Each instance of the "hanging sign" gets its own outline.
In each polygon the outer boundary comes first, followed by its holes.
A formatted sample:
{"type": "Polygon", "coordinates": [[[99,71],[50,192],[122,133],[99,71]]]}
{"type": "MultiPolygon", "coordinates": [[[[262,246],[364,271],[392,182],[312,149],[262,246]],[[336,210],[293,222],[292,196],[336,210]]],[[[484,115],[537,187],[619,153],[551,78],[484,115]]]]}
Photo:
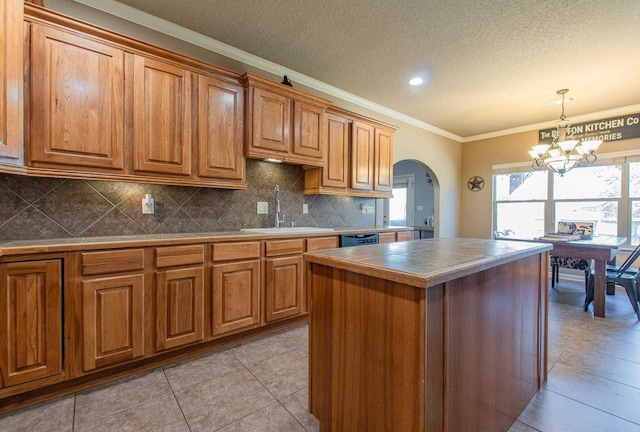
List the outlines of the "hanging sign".
{"type": "MultiPolygon", "coordinates": [[[[581,140],[594,139],[599,139],[603,141],[617,141],[629,139],[640,138],[640,113],[639,113],[580,123],[572,124],[570,129],[573,133],[575,139],[581,140]]],[[[549,128],[551,129],[539,130],[539,142],[550,144],[557,133],[557,128],[549,128]]]]}

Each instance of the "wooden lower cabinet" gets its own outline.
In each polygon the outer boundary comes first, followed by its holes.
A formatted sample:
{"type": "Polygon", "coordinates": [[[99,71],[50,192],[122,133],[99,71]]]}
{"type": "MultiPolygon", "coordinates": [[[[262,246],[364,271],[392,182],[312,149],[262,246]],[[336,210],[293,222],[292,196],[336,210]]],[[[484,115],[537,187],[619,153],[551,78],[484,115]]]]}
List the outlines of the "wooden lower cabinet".
{"type": "Polygon", "coordinates": [[[391,243],[396,241],[396,233],[394,232],[385,232],[383,233],[378,233],[378,243],[382,244],[383,243],[391,243]]]}
{"type": "Polygon", "coordinates": [[[403,232],[397,232],[396,235],[396,239],[398,242],[403,241],[408,241],[413,239],[413,232],[411,231],[407,231],[403,232]]]}
{"type": "Polygon", "coordinates": [[[62,297],[61,260],[38,261],[0,264],[0,366],[1,378],[0,387],[12,386],[62,373],[62,297]]]}
{"type": "Polygon", "coordinates": [[[260,326],[260,257],[261,245],[260,241],[245,241],[213,244],[211,257],[213,262],[211,287],[212,291],[212,337],[216,337],[260,326]]]}
{"type": "Polygon", "coordinates": [[[144,266],[144,249],[138,248],[80,253],[82,278],[81,284],[82,348],[82,370],[89,371],[144,356],[145,303],[144,266]]]}
{"type": "Polygon", "coordinates": [[[304,299],[303,292],[303,263],[302,254],[304,250],[304,239],[299,238],[295,239],[269,240],[264,242],[264,267],[263,280],[264,322],[267,323],[302,314],[305,310],[303,303],[304,299]]]}
{"type": "Polygon", "coordinates": [[[204,340],[204,267],[195,267],[160,271],[156,275],[156,352],[204,340]]]}
{"type": "Polygon", "coordinates": [[[83,370],[87,371],[144,356],[144,278],[142,274],[136,274],[83,280],[82,287],[83,370]]]}
{"type": "Polygon", "coordinates": [[[412,240],[412,231],[403,231],[401,232],[384,232],[378,233],[378,243],[388,243],[406,241],[412,240]]]}
{"type": "Polygon", "coordinates": [[[303,262],[301,254],[294,256],[290,256],[265,259],[265,275],[264,279],[265,303],[265,320],[269,322],[297,315],[303,313],[303,262]]]}
{"type": "Polygon", "coordinates": [[[213,291],[212,301],[213,305],[213,335],[218,336],[231,332],[256,326],[260,324],[259,307],[259,293],[260,267],[258,259],[245,261],[218,263],[213,265],[213,275],[212,279],[213,291]]]}
{"type": "Polygon", "coordinates": [[[178,347],[204,340],[205,269],[204,264],[205,246],[201,244],[188,245],[168,246],[155,248],[155,348],[156,352],[178,347]]]}

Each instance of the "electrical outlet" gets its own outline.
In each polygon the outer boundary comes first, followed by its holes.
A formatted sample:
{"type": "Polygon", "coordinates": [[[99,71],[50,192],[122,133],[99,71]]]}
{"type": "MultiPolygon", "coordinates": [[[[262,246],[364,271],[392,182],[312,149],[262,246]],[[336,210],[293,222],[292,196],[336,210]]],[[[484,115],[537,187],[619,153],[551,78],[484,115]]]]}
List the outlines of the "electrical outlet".
{"type": "Polygon", "coordinates": [[[257,202],[257,214],[268,214],[268,202],[257,202]]]}
{"type": "Polygon", "coordinates": [[[308,203],[307,205],[306,203],[301,206],[303,207],[302,210],[303,214],[308,214],[309,212],[308,207],[308,203]]]}
{"type": "Polygon", "coordinates": [[[371,214],[375,213],[375,207],[373,206],[366,206],[366,212],[367,214],[371,214]]]}
{"type": "Polygon", "coordinates": [[[151,194],[146,194],[145,198],[142,198],[141,203],[142,210],[142,214],[149,215],[153,215],[155,212],[155,208],[154,201],[151,194]]]}

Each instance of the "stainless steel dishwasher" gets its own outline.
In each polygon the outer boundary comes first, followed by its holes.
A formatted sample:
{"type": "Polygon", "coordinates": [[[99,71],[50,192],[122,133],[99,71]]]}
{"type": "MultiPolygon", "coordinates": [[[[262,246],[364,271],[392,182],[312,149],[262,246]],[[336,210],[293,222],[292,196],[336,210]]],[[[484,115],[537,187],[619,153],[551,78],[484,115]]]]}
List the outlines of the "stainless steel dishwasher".
{"type": "Polygon", "coordinates": [[[351,234],[344,234],[340,236],[340,247],[363,246],[369,244],[378,244],[378,232],[373,233],[351,234]]]}

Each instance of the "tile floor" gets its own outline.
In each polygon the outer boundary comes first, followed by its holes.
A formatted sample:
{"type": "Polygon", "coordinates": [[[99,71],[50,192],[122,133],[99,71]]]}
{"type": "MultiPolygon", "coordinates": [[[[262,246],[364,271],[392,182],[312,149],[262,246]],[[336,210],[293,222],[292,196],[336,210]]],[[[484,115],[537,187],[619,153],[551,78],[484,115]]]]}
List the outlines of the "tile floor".
{"type": "MultiPolygon", "coordinates": [[[[318,422],[307,411],[307,326],[300,326],[152,371],[91,390],[82,392],[0,417],[0,431],[58,432],[143,431],[301,432],[318,431],[318,422]]],[[[583,291],[580,286],[560,283],[551,293],[549,307],[549,379],[511,428],[509,432],[640,431],[640,341],[640,327],[623,290],[618,290],[616,296],[607,296],[607,319],[600,319],[582,311],[583,291]]]]}

